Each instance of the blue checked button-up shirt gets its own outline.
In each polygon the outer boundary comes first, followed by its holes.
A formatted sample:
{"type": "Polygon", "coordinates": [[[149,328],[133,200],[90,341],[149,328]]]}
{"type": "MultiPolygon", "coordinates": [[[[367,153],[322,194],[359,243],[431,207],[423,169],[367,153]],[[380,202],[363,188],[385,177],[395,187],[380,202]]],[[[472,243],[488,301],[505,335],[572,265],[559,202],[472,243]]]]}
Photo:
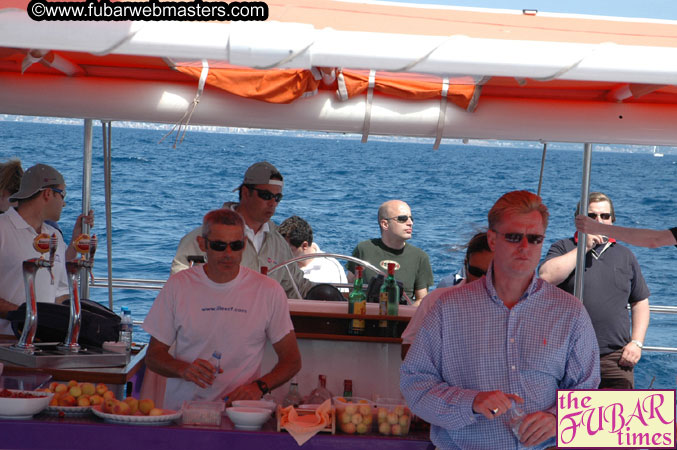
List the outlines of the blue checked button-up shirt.
{"type": "MultiPolygon", "coordinates": [[[[507,413],[491,421],[471,410],[473,401],[478,392],[498,390],[519,395],[526,401],[521,407],[527,415],[541,410],[556,414],[556,389],[596,389],[600,381],[598,344],[588,314],[578,299],[535,276],[524,294],[512,309],[508,309],[499,298],[492,283],[492,266],[486,276],[463,287],[451,290],[440,299],[428,314],[400,370],[401,390],[413,412],[431,424],[431,439],[436,446],[446,449],[520,449],[525,448],[511,432],[507,413]]],[[[556,444],[553,438],[531,449],[547,448],[556,444]]]]}

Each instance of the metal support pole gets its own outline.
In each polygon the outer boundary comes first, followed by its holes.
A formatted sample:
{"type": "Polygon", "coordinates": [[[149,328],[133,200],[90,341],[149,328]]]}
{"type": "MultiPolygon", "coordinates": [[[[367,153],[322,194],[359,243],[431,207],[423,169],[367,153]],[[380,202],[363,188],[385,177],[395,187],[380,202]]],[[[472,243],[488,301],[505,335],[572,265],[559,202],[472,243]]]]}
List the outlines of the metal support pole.
{"type": "MultiPolygon", "coordinates": [[[[578,298],[582,300],[583,294],[584,274],[586,255],[586,245],[587,235],[584,233],[578,233],[577,257],[577,261],[575,273],[575,278],[574,295],[578,298]]],[[[590,188],[591,157],[592,149],[592,144],[586,143],[584,146],[582,183],[581,187],[580,210],[581,214],[587,214],[588,208],[588,200],[590,188]]]]}
{"type": "Polygon", "coordinates": [[[543,178],[544,168],[546,158],[547,148],[547,143],[543,144],[542,158],[540,172],[537,194],[539,196],[541,195],[541,191],[543,178]]]}
{"type": "MultiPolygon", "coordinates": [[[[92,172],[92,153],[93,131],[93,119],[84,119],[84,126],[83,159],[82,198],[82,213],[86,215],[91,208],[91,194],[92,172]]],[[[80,299],[89,299],[89,280],[87,270],[80,269],[80,299]]],[[[83,223],[82,233],[90,233],[89,225],[83,223]]]]}
{"type": "Polygon", "coordinates": [[[112,224],[111,215],[112,211],[111,180],[111,121],[102,121],[103,141],[104,174],[105,190],[106,220],[107,250],[107,264],[108,286],[109,308],[113,310],[112,273],[112,224]]]}

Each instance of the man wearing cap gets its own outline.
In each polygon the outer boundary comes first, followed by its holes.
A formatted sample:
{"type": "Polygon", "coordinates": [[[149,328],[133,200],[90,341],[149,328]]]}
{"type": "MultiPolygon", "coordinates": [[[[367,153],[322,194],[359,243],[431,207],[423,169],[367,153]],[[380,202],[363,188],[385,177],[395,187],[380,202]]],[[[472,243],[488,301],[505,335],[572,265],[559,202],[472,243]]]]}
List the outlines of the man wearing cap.
{"type": "MultiPolygon", "coordinates": [[[[409,205],[401,200],[390,200],[380,206],[378,212],[378,220],[381,237],[360,242],[353,251],[352,256],[366,261],[386,271],[389,263],[395,262],[395,277],[398,281],[403,283],[404,291],[411,299],[415,298],[418,303],[427,295],[428,288],[433,285],[433,275],[428,255],[422,250],[406,242],[412,237],[413,225],[413,217],[409,205]]],[[[355,262],[348,262],[347,266],[349,283],[354,280],[355,262]]],[[[377,274],[367,268],[364,273],[364,279],[367,283],[377,274]]]]}
{"type": "Polygon", "coordinates": [[[64,178],[56,169],[44,164],[37,164],[26,171],[21,179],[20,190],[8,198],[10,202],[18,202],[17,208],[10,208],[0,216],[0,334],[13,335],[9,321],[5,320],[7,312],[14,310],[26,301],[22,262],[32,258],[38,258],[42,255],[33,246],[34,239],[40,234],[56,235],[58,244],[52,270],[54,277],[53,283],[48,270],[38,270],[35,277],[36,298],[40,302],[54,303],[62,301],[69,296],[68,283],[65,268],[65,258],[66,246],[62,236],[55,228],[44,222],[48,220],[58,221],[65,203],[66,189],[64,178]]]}
{"type": "MultiPolygon", "coordinates": [[[[245,221],[245,234],[248,241],[240,264],[258,272],[263,266],[269,268],[293,258],[292,253],[286,241],[277,230],[275,223],[271,220],[282,197],[283,178],[279,171],[269,162],[264,161],[255,163],[247,169],[242,184],[234,190],[239,190],[239,203],[227,202],[223,204],[223,208],[229,208],[239,213],[245,221]]],[[[305,278],[296,264],[290,264],[287,269],[278,270],[270,276],[280,283],[289,298],[302,298],[312,286],[311,282],[305,278]]],[[[199,247],[197,239],[201,234],[201,227],[197,227],[181,239],[171,269],[171,275],[190,267],[188,256],[207,256],[199,247]]]]}

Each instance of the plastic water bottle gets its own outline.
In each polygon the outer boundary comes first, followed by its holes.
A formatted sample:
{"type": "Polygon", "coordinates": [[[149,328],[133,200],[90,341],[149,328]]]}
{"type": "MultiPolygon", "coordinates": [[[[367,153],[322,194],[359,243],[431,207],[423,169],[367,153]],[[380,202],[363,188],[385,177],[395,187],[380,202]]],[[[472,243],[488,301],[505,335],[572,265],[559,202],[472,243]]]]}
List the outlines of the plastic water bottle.
{"type": "Polygon", "coordinates": [[[221,353],[218,351],[214,351],[212,355],[208,360],[208,361],[214,368],[213,372],[214,376],[217,376],[219,372],[220,368],[221,353]]]}
{"type": "Polygon", "coordinates": [[[132,338],[133,332],[133,323],[131,313],[131,311],[128,307],[124,306],[121,308],[122,312],[121,320],[119,336],[119,341],[125,343],[127,352],[131,351],[132,338]]]}

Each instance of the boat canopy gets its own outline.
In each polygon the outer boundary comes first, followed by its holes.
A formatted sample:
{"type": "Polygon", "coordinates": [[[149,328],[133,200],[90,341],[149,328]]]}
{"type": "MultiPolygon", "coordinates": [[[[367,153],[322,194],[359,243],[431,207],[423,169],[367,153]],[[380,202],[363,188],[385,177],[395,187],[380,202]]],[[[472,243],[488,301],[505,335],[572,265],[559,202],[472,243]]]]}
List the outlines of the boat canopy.
{"type": "Polygon", "coordinates": [[[28,0],[5,0],[0,7],[0,113],[11,114],[258,128],[291,129],[357,133],[364,135],[397,135],[442,138],[538,140],[547,141],[667,145],[677,143],[677,21],[618,18],[396,3],[313,0],[268,1],[269,17],[266,21],[212,22],[178,21],[34,21],[27,13],[28,0]]]}

